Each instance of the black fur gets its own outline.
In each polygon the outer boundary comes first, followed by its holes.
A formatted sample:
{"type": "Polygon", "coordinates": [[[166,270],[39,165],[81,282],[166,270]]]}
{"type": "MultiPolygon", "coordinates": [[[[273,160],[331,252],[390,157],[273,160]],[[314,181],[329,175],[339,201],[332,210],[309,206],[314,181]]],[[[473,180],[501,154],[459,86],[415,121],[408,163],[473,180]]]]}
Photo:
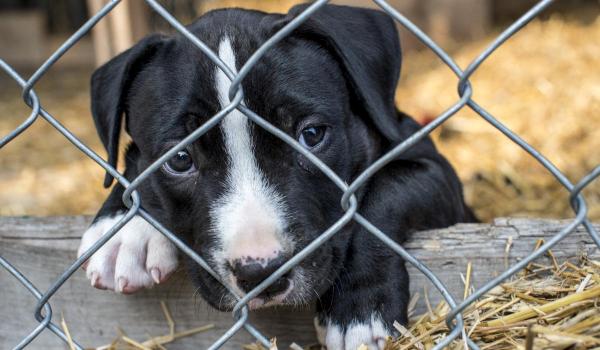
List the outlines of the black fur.
{"type": "MultiPolygon", "coordinates": [[[[401,56],[398,35],[391,19],[379,11],[330,5],[323,8],[264,56],[242,83],[247,106],[296,139],[303,123],[310,121],[328,125],[330,132],[314,153],[348,183],[379,157],[418,130],[419,126],[408,116],[396,110],[394,96],[400,70],[401,56]]],[[[215,65],[185,38],[152,35],[97,70],[92,79],[92,112],[101,138],[108,151],[110,164],[116,165],[121,115],[126,114],[126,129],[133,141],[126,154],[126,177],[131,180],[172,146],[221,109],[214,88],[215,65]]],[[[402,259],[356,223],[350,223],[300,265],[308,272],[312,299],[318,300],[319,315],[345,328],[351,321],[366,320],[377,311],[389,327],[395,319],[405,324],[409,294],[407,273],[402,259]]],[[[360,213],[396,241],[401,242],[413,231],[449,226],[458,222],[475,220],[463,200],[461,184],[451,167],[427,137],[376,174],[358,193],[360,213]]],[[[169,228],[183,237],[202,257],[217,248],[209,233],[209,205],[223,193],[227,166],[222,136],[217,126],[188,148],[199,170],[194,177],[176,178],[159,169],[140,186],[142,206],[169,228]]],[[[303,157],[275,137],[253,125],[252,131],[256,159],[269,182],[282,195],[293,215],[287,234],[295,236],[298,252],[344,214],[340,206],[341,191],[303,157]]],[[[239,68],[262,43],[304,9],[304,5],[292,9],[288,15],[270,14],[254,11],[232,9],[209,12],[187,28],[216,52],[224,32],[231,37],[239,68]]],[[[190,275],[207,301],[217,308],[228,309],[220,303],[225,290],[195,263],[188,261],[190,275]]],[[[97,217],[105,217],[124,210],[121,200],[122,186],[116,185],[97,217]]]]}

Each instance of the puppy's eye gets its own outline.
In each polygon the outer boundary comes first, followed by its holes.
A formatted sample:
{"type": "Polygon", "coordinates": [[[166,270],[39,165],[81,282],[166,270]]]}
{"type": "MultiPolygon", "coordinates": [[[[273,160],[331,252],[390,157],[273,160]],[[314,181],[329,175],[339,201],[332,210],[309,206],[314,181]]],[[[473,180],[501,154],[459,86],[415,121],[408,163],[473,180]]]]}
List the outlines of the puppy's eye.
{"type": "Polygon", "coordinates": [[[192,158],[188,152],[184,150],[180,151],[174,156],[170,159],[164,164],[164,168],[170,173],[177,175],[188,174],[196,170],[196,168],[192,159],[192,158]]]}
{"type": "Polygon", "coordinates": [[[310,126],[303,129],[300,134],[299,139],[300,144],[301,144],[307,148],[312,148],[316,146],[322,142],[326,134],[327,128],[326,126],[310,126]]]}

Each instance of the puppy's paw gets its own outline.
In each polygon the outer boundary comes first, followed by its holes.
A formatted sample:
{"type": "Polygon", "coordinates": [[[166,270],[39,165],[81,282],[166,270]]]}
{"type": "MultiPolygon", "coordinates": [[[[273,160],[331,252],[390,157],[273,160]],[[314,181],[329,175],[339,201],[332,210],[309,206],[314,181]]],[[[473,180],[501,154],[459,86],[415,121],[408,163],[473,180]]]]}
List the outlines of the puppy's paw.
{"type": "MultiPolygon", "coordinates": [[[[390,334],[381,319],[376,315],[372,315],[370,319],[363,321],[354,321],[345,327],[335,323],[330,320],[326,321],[324,339],[327,350],[358,350],[363,344],[370,350],[384,350],[387,338],[390,334]]],[[[322,333],[319,337],[321,342],[323,331],[317,328],[317,333],[322,333]]],[[[318,327],[317,321],[314,325],[318,327]]]]}
{"type": "MultiPolygon", "coordinates": [[[[176,247],[164,236],[141,217],[135,216],[127,223],[84,264],[84,269],[93,286],[100,289],[107,289],[126,294],[164,282],[177,266],[178,260],[176,247]]],[[[83,235],[78,252],[78,257],[86,251],[103,235],[125,215],[119,214],[113,217],[102,217],[91,226],[83,235]]]]}

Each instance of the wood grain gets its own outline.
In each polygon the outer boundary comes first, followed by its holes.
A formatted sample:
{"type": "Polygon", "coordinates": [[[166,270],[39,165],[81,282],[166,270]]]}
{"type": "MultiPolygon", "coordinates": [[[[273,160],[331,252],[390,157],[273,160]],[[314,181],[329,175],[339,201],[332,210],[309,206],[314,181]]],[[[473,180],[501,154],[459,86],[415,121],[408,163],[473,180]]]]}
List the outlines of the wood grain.
{"type": "MultiPolygon", "coordinates": [[[[62,313],[73,336],[85,346],[92,347],[110,343],[117,333],[117,328],[121,328],[132,338],[140,340],[169,332],[159,304],[162,299],[167,302],[177,324],[177,330],[184,330],[212,323],[215,329],[170,344],[169,350],[205,349],[233,324],[232,315],[213,310],[194,293],[194,289],[187,281],[183,272],[177,273],[167,284],[130,296],[124,296],[91,288],[83,273],[79,271],[68,281],[51,300],[55,322],[59,322],[62,313]]],[[[477,287],[505,269],[506,264],[513,263],[530,253],[539,239],[547,239],[557,233],[566,225],[567,221],[503,218],[491,224],[461,224],[447,229],[418,232],[404,246],[433,271],[442,280],[457,299],[462,298],[464,287],[460,277],[469,261],[473,264],[472,284],[477,287]],[[509,237],[513,243],[508,255],[504,252],[509,237]]],[[[75,217],[0,217],[0,255],[12,263],[43,292],[64,271],[75,258],[79,239],[92,218],[79,216],[75,217]]],[[[0,312],[3,316],[0,331],[0,349],[10,349],[37,324],[32,317],[36,300],[7,272],[0,268],[0,312]]],[[[251,318],[254,325],[269,337],[276,336],[280,344],[296,343],[306,345],[315,342],[311,307],[303,309],[280,308],[252,313],[251,318]]],[[[598,258],[600,253],[587,234],[581,227],[554,248],[553,253],[559,258],[575,258],[583,253],[598,258]]],[[[417,292],[421,295],[416,312],[424,311],[423,292],[426,288],[431,302],[436,304],[441,298],[426,278],[410,265],[411,293],[417,292]]],[[[45,331],[31,345],[30,349],[65,349],[64,345],[51,333],[45,331]]],[[[253,340],[245,331],[240,331],[224,349],[237,349],[253,340]]]]}

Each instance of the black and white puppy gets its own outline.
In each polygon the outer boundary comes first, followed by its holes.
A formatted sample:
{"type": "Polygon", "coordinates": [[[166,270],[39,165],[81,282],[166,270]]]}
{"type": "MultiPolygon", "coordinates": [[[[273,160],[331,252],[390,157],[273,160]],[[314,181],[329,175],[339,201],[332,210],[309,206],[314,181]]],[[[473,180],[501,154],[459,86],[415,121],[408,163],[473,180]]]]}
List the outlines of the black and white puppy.
{"type": "MultiPolygon", "coordinates": [[[[232,111],[217,126],[167,162],[139,187],[143,207],[173,232],[177,233],[241,294],[248,292],[345,214],[340,205],[342,192],[304,157],[236,111],[232,111]]],[[[393,21],[384,13],[373,10],[329,5],[322,8],[284,40],[268,51],[243,81],[244,104],[301,143],[349,183],[379,157],[420,128],[414,120],[398,111],[393,102],[401,64],[399,38],[393,21]]],[[[132,140],[125,155],[125,176],[132,180],[151,163],[228,104],[229,79],[203,53],[182,36],[151,35],[98,69],[92,77],[92,114],[112,166],[116,165],[122,119],[132,140]]],[[[354,349],[364,342],[371,349],[381,349],[394,321],[407,322],[408,276],[402,259],[358,224],[352,222],[249,304],[252,309],[279,304],[303,304],[317,300],[319,338],[330,349],[354,349]]],[[[450,164],[438,153],[429,139],[424,139],[376,174],[357,194],[360,213],[399,243],[411,232],[472,220],[472,214],[464,204],[461,185],[450,164]]],[[[134,218],[88,261],[85,268],[93,286],[128,293],[163,282],[178,264],[176,247],[139,216],[134,218]]],[[[187,28],[215,52],[236,72],[260,45],[307,7],[303,5],[292,8],[287,15],[236,9],[210,11],[187,28]]],[[[123,216],[122,186],[116,185],[81,242],[80,255],[123,216]]],[[[222,286],[196,264],[188,260],[188,273],[210,305],[222,310],[231,309],[235,301],[222,286]]],[[[113,179],[107,176],[106,187],[113,179]]]]}

